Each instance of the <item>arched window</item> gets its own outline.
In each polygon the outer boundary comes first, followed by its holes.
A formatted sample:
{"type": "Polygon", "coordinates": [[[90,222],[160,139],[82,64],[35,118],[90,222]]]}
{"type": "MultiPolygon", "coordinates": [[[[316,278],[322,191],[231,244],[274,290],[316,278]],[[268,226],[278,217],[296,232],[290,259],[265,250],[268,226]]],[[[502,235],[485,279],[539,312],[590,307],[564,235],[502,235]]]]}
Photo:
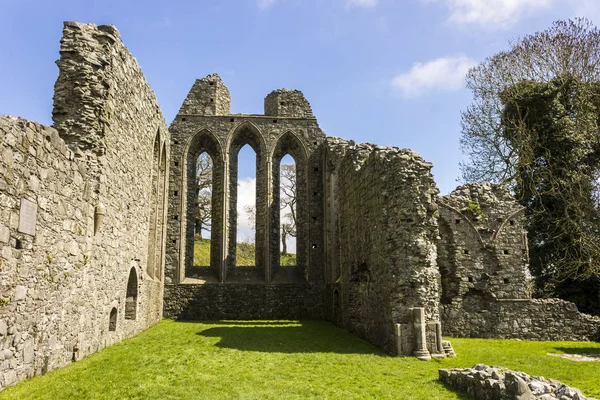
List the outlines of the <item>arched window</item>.
{"type": "Polygon", "coordinates": [[[132,320],[136,319],[137,308],[138,288],[138,282],[137,275],[135,267],[131,268],[127,284],[126,294],[125,311],[125,319],[132,320]]]}
{"type": "Polygon", "coordinates": [[[256,154],[250,145],[244,145],[237,154],[237,196],[235,196],[237,217],[236,220],[236,244],[235,267],[247,267],[256,266],[256,207],[258,194],[256,184],[256,154]]]}
{"type": "Polygon", "coordinates": [[[194,275],[203,275],[202,270],[206,269],[210,269],[211,261],[211,236],[212,214],[213,178],[213,161],[211,156],[207,152],[203,152],[197,157],[195,170],[196,182],[196,201],[193,214],[194,220],[194,260],[193,258],[194,275]]]}
{"type": "Polygon", "coordinates": [[[160,146],[160,136],[158,132],[154,141],[152,164],[151,165],[151,182],[150,195],[148,200],[149,212],[149,217],[148,221],[149,227],[148,235],[147,268],[146,267],[147,272],[151,277],[155,277],[155,269],[157,249],[156,250],[157,236],[157,228],[159,189],[159,178],[160,170],[159,166],[160,146]]]}
{"type": "Polygon", "coordinates": [[[236,129],[229,144],[229,208],[227,262],[227,280],[249,282],[255,280],[264,281],[267,264],[267,189],[268,185],[267,174],[266,144],[258,128],[251,123],[245,122],[236,129]],[[239,245],[242,239],[254,236],[254,263],[251,263],[252,254],[246,254],[243,259],[238,256],[244,245],[239,245]],[[249,264],[254,266],[243,270],[235,266],[249,266],[249,264]],[[250,213],[243,209],[246,205],[253,209],[250,213]],[[248,223],[248,215],[253,213],[252,221],[248,223]],[[238,220],[238,216],[243,216],[246,221],[238,220]],[[255,164],[255,174],[251,172],[255,164]],[[254,207],[252,207],[252,197],[254,197],[254,207]],[[252,225],[255,232],[250,233],[252,225]],[[252,153],[256,156],[253,160],[252,153]]]}
{"type": "Polygon", "coordinates": [[[117,308],[115,307],[113,307],[110,312],[109,321],[109,331],[116,331],[117,319],[117,308]]]}
{"type": "Polygon", "coordinates": [[[221,279],[224,261],[223,203],[224,199],[223,181],[224,173],[223,154],[219,143],[210,131],[204,130],[193,136],[184,159],[185,164],[184,181],[185,195],[181,215],[181,219],[186,221],[182,228],[185,253],[183,265],[184,272],[183,279],[192,279],[207,282],[217,282],[221,279]]]}
{"type": "Polygon", "coordinates": [[[308,215],[307,178],[308,169],[307,153],[301,141],[290,131],[281,136],[275,147],[272,161],[273,201],[270,208],[270,235],[271,279],[277,282],[289,281],[298,282],[307,278],[308,250],[308,237],[309,219],[308,215]],[[295,256],[293,260],[281,254],[283,250],[282,238],[286,235],[286,241],[291,235],[285,233],[285,228],[292,232],[295,240],[287,243],[295,243],[295,256]],[[286,267],[283,276],[276,277],[282,266],[286,267]],[[288,224],[293,221],[293,231],[288,224]]]}
{"type": "Polygon", "coordinates": [[[153,276],[161,281],[163,272],[162,270],[163,262],[164,244],[163,240],[165,227],[166,195],[165,191],[167,186],[166,175],[166,147],[164,144],[161,152],[158,176],[157,200],[156,210],[157,208],[155,243],[155,250],[154,272],[153,276]]]}
{"type": "Polygon", "coordinates": [[[297,202],[297,175],[295,159],[288,154],[280,160],[279,188],[274,188],[275,191],[279,190],[279,204],[280,212],[279,229],[281,241],[280,242],[280,266],[296,266],[296,250],[297,202]]]}

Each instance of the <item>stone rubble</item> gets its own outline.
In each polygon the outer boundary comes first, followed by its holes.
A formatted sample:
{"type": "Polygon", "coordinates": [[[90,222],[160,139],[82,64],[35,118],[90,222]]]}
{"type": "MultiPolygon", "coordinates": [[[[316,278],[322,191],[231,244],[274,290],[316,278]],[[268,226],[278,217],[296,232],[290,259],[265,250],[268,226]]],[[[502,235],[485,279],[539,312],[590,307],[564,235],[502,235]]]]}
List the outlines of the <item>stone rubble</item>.
{"type": "Polygon", "coordinates": [[[554,379],[549,379],[539,376],[531,376],[523,372],[516,372],[506,368],[495,366],[488,366],[484,364],[478,364],[471,368],[439,369],[439,378],[441,382],[460,392],[465,392],[479,400],[597,400],[590,397],[586,397],[579,389],[570,387],[554,379]]]}

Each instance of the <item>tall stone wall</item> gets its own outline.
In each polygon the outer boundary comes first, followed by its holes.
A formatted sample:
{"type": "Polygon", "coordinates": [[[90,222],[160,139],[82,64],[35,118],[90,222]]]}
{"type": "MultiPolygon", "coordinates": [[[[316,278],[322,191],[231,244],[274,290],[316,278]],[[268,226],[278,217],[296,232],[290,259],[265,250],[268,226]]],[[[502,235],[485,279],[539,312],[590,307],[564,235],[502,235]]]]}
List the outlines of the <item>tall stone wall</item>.
{"type": "Polygon", "coordinates": [[[166,178],[168,132],[157,102],[137,63],[122,43],[115,27],[89,25],[67,22],[64,28],[54,102],[54,128],[12,117],[0,119],[0,276],[2,283],[0,290],[0,387],[5,387],[25,378],[54,369],[138,333],[159,321],[162,316],[162,277],[164,261],[164,226],[166,178]],[[152,263],[148,258],[152,248],[152,263]]]}
{"type": "MultiPolygon", "coordinates": [[[[366,144],[355,146],[343,140],[327,138],[325,160],[327,225],[326,229],[328,260],[328,315],[330,319],[392,353],[410,355],[414,349],[402,348],[398,341],[400,325],[411,326],[406,332],[413,336],[413,308],[425,308],[425,325],[439,323],[438,303],[439,295],[435,240],[437,236],[436,201],[438,191],[430,172],[432,166],[412,151],[366,144]]],[[[430,343],[430,351],[437,352],[434,338],[430,343]]],[[[414,342],[411,336],[404,345],[414,342]]]]}
{"type": "Polygon", "coordinates": [[[292,96],[284,113],[268,115],[230,114],[228,108],[219,108],[219,104],[230,104],[229,92],[219,77],[215,73],[195,82],[175,119],[169,128],[172,136],[168,222],[165,315],[175,318],[280,318],[287,308],[290,316],[322,318],[323,259],[322,224],[323,220],[321,166],[319,147],[325,137],[312,113],[308,102],[300,91],[279,90],[272,93],[292,96]],[[238,170],[238,152],[248,144],[256,153],[256,187],[255,266],[236,266],[238,170]],[[285,155],[291,155],[295,161],[297,176],[297,206],[296,267],[280,267],[280,198],[280,162],[285,155]],[[199,155],[206,152],[213,161],[210,265],[194,266],[194,223],[197,210],[196,163],[199,155]],[[216,103],[217,113],[194,105],[216,103]]]}

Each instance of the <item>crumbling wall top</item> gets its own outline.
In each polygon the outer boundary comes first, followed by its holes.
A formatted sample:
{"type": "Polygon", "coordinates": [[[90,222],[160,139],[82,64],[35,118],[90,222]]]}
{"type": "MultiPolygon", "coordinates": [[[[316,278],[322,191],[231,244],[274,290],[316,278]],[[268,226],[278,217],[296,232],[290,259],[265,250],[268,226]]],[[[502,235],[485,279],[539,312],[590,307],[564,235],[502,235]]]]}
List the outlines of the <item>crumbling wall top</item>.
{"type": "Polygon", "coordinates": [[[314,118],[311,107],[301,91],[297,90],[292,90],[283,88],[272,91],[264,100],[264,114],[270,116],[292,117],[307,118],[314,118]]]}
{"type": "Polygon", "coordinates": [[[183,115],[226,115],[230,114],[230,106],[231,102],[230,93],[227,87],[218,74],[213,73],[202,79],[197,79],[194,84],[183,103],[178,114],[183,115]]]}

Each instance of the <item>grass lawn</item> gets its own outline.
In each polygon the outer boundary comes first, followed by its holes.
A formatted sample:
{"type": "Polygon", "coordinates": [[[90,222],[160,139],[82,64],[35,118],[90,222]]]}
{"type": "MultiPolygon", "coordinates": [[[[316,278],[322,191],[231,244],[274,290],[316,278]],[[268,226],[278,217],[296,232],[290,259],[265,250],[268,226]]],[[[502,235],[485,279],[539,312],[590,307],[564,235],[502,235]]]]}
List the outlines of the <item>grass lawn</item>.
{"type": "MultiPolygon", "coordinates": [[[[194,266],[210,266],[210,239],[196,239],[194,243],[194,266]]],[[[237,264],[243,266],[255,266],[255,246],[253,243],[239,242],[236,247],[236,256],[237,264]]],[[[280,256],[280,266],[289,266],[296,265],[296,254],[288,254],[280,256]]]]}
{"type": "Polygon", "coordinates": [[[471,339],[451,339],[459,358],[423,362],[412,358],[391,357],[360,339],[326,322],[314,321],[249,321],[202,323],[191,323],[163,320],[160,324],[134,338],[112,346],[67,367],[30,380],[0,393],[0,399],[308,399],[312,398],[367,399],[391,398],[398,399],[467,399],[464,395],[455,394],[437,382],[437,368],[466,367],[481,362],[493,365],[500,365],[534,374],[554,378],[581,389],[589,396],[600,397],[600,363],[583,363],[545,355],[549,353],[579,352],[600,353],[600,343],[541,342],[471,339]]]}

